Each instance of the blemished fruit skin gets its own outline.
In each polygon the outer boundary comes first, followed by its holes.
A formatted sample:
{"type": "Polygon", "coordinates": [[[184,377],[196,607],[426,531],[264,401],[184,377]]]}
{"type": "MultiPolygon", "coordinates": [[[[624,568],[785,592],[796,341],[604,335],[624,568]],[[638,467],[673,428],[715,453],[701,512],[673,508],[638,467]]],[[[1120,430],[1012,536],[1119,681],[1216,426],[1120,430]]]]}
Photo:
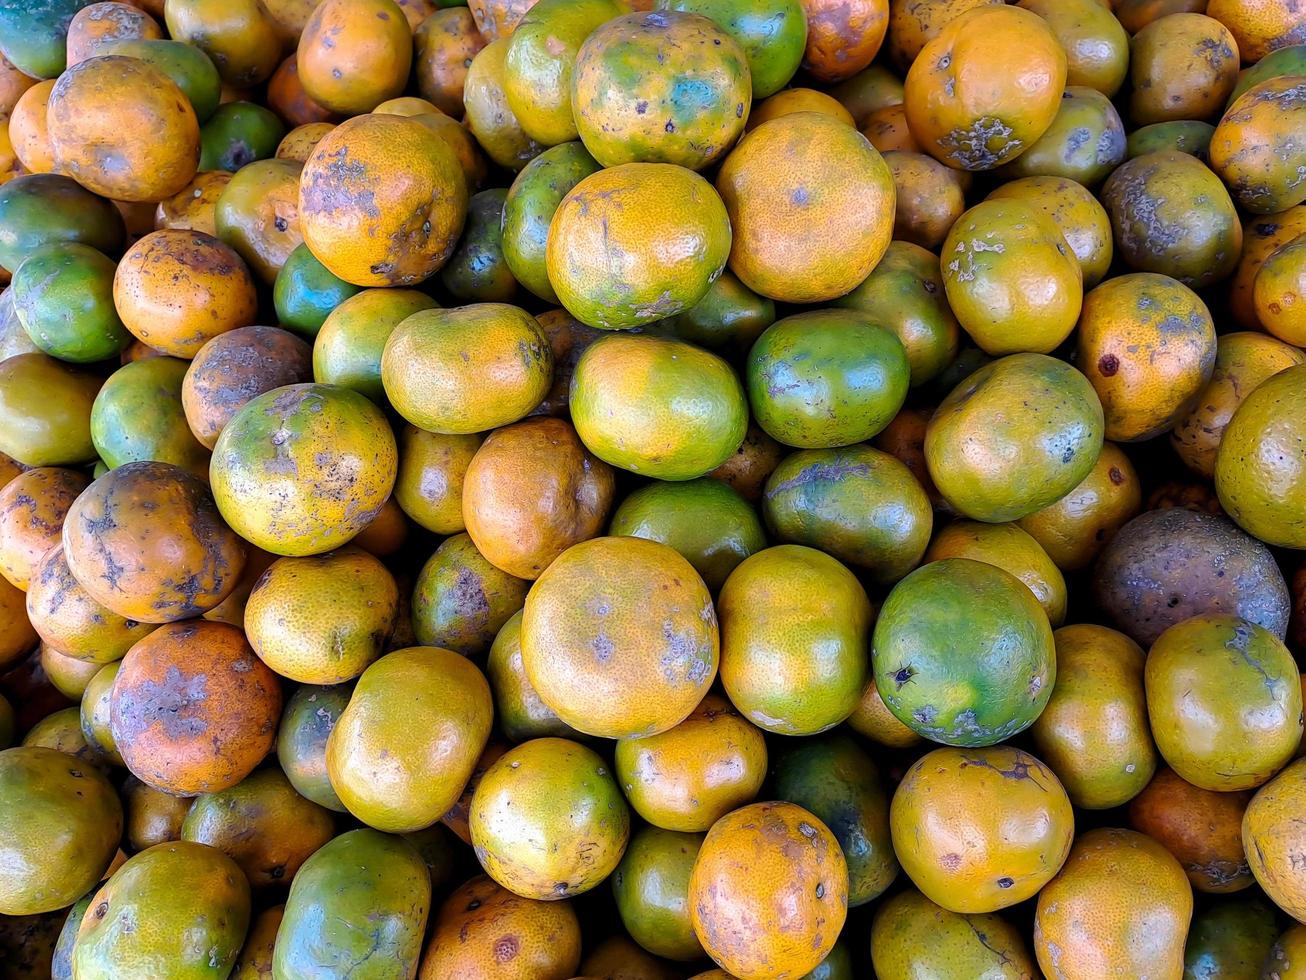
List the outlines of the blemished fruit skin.
{"type": "Polygon", "coordinates": [[[1046,615],[1033,594],[1019,579],[996,566],[966,558],[949,558],[929,563],[901,580],[885,600],[874,629],[873,658],[875,684],[890,711],[909,728],[934,741],[960,746],[987,746],[1002,741],[1032,725],[1051,696],[1056,675],[1053,635],[1046,615]]]}
{"type": "Polygon", "coordinates": [[[360,978],[415,977],[431,901],[430,873],[417,850],[405,840],[366,828],[341,834],[314,853],[301,868],[291,886],[284,917],[277,934],[272,970],[274,980],[297,980],[302,977],[352,974],[360,978]]]}
{"type": "Polygon", "coordinates": [[[238,866],[218,849],[202,844],[180,841],[156,845],[130,858],[99,891],[82,919],[72,952],[73,977],[106,980],[126,974],[175,977],[179,980],[220,980],[229,974],[245,937],[250,917],[250,886],[238,866]]]}
{"type": "Polygon", "coordinates": [[[1294,857],[1306,843],[1298,817],[1298,802],[1306,782],[1306,760],[1298,759],[1258,790],[1247,807],[1242,819],[1242,841],[1250,869],[1257,882],[1277,906],[1299,921],[1306,916],[1306,890],[1293,864],[1294,857]]]}
{"type": "Polygon", "coordinates": [[[1031,980],[1039,974],[1020,932],[1000,916],[992,913],[965,915],[944,909],[917,892],[907,889],[886,900],[877,910],[871,929],[871,953],[876,975],[883,980],[913,980],[927,970],[930,977],[983,977],[987,980],[1031,980]]]}
{"type": "Polygon", "coordinates": [[[99,771],[53,748],[25,746],[0,751],[0,857],[6,869],[0,888],[0,912],[6,915],[32,915],[66,907],[98,881],[112,859],[122,829],[122,808],[108,780],[99,771]]]}

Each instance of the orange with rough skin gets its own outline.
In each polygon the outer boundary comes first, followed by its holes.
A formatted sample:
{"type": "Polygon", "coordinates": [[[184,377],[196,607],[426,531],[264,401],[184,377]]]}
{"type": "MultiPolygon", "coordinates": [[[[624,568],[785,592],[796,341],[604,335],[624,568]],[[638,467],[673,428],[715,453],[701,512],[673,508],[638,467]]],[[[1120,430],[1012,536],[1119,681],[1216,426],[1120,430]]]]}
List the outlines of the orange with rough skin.
{"type": "Polygon", "coordinates": [[[326,122],[305,123],[289,131],[279,144],[275,153],[275,158],[301,162],[306,162],[316,145],[335,127],[334,123],[326,122]]]}
{"type": "Polygon", "coordinates": [[[234,249],[207,233],[167,228],[150,233],[133,245],[118,264],[113,281],[114,304],[125,326],[132,334],[158,352],[182,358],[193,358],[206,342],[224,332],[251,324],[258,314],[258,300],[254,282],[246,265],[234,249]]]}
{"type": "Polygon", "coordinates": [[[271,286],[290,254],[303,240],[299,212],[300,177],[305,165],[290,159],[269,159],[248,164],[228,180],[215,205],[215,235],[235,249],[259,278],[271,286]]]}
{"type": "Polygon", "coordinates": [[[466,473],[482,442],[480,434],[436,434],[406,424],[399,437],[399,468],[394,490],[394,498],[410,519],[428,530],[444,535],[455,534],[465,529],[462,499],[466,473]]]}
{"type": "Polygon", "coordinates": [[[1306,44],[1306,8],[1292,0],[1207,0],[1205,14],[1222,22],[1235,37],[1243,62],[1253,65],[1272,51],[1288,46],[1306,44]]]}
{"type": "Polygon", "coordinates": [[[577,544],[560,555],[534,583],[526,599],[520,633],[524,671],[543,702],[570,726],[584,733],[610,738],[627,738],[662,733],[685,720],[699,703],[717,675],[719,644],[717,621],[710,594],[692,565],[670,547],[647,539],[602,536],[577,544]]]}
{"type": "Polygon", "coordinates": [[[891,150],[882,154],[892,176],[896,191],[896,210],[893,236],[895,240],[909,242],[926,249],[936,249],[941,245],[948,232],[965,209],[965,193],[969,185],[967,172],[950,169],[922,152],[891,150]]]}
{"type": "Polygon", "coordinates": [[[182,190],[196,174],[200,155],[199,128],[194,110],[180,88],[161,71],[138,59],[119,56],[93,57],[62,74],[50,94],[47,118],[55,168],[94,192],[113,199],[132,202],[157,202],[182,190]]]}
{"type": "Polygon", "coordinates": [[[164,13],[168,34],[174,39],[194,44],[212,60],[226,86],[241,90],[258,84],[271,77],[283,54],[283,44],[276,24],[263,0],[167,0],[164,13]]]}
{"type": "Polygon", "coordinates": [[[1306,759],[1297,759],[1256,792],[1242,817],[1242,844],[1252,873],[1259,885],[1278,906],[1298,921],[1306,920],[1306,886],[1299,869],[1300,856],[1306,848],[1306,823],[1302,822],[1300,801],[1306,789],[1306,759]]]}
{"type": "Polygon", "coordinates": [[[508,45],[506,40],[493,41],[477,52],[468,68],[463,87],[464,121],[485,153],[499,166],[518,172],[546,148],[527,136],[507,101],[504,86],[505,67],[508,45]]]}
{"type": "Polygon", "coordinates": [[[865,279],[882,257],[891,239],[895,209],[895,192],[892,177],[882,157],[860,133],[829,115],[804,111],[777,118],[746,135],[722,165],[716,184],[729,216],[733,235],[729,267],[750,289],[774,300],[798,303],[822,302],[845,294],[865,279]],[[804,236],[794,236],[794,228],[806,229],[804,236]]]}
{"type": "Polygon", "coordinates": [[[704,832],[725,814],[752,801],[760,790],[767,772],[768,753],[763,735],[722,696],[709,693],[683,722],[660,734],[618,741],[615,752],[616,776],[629,802],[644,820],[667,831],[704,832]]]}
{"type": "Polygon", "coordinates": [[[1140,647],[1125,635],[1105,627],[1080,623],[1054,632],[1057,664],[1056,681],[1050,700],[1031,728],[1036,749],[1060,778],[1074,804],[1085,809],[1105,809],[1121,805],[1140,792],[1156,770],[1157,754],[1150,735],[1143,683],[1144,653],[1140,647]]]}
{"type": "Polygon", "coordinates": [[[468,0],[468,6],[480,34],[490,43],[509,37],[525,15],[538,0],[468,0]]]}
{"type": "Polygon", "coordinates": [[[743,807],[718,820],[705,837],[691,872],[688,900],[693,929],[708,955],[738,980],[797,980],[819,965],[835,944],[846,919],[848,894],[847,866],[842,851],[830,830],[809,811],[788,802],[764,802],[743,807]]]}
{"type": "Polygon", "coordinates": [[[38,644],[40,638],[25,609],[25,593],[6,580],[0,579],[0,670],[7,669],[32,651],[38,644]]]}
{"type": "Polygon", "coordinates": [[[1178,859],[1194,888],[1203,892],[1221,894],[1239,891],[1250,886],[1253,882],[1241,835],[1243,815],[1253,795],[1251,791],[1219,792],[1199,788],[1186,782],[1170,769],[1162,767],[1129,805],[1129,820],[1133,828],[1158,841],[1178,859]]]}
{"type": "Polygon", "coordinates": [[[396,412],[412,423],[428,431],[450,434],[466,434],[486,431],[521,419],[544,398],[552,379],[552,353],[535,318],[519,308],[499,303],[481,303],[448,310],[425,310],[412,314],[395,328],[386,342],[381,361],[381,375],[385,393],[396,412]]]}
{"type": "Polygon", "coordinates": [[[378,559],[354,546],[321,555],[277,559],[260,577],[247,600],[243,624],[248,638],[259,657],[279,675],[304,684],[331,685],[354,679],[383,653],[397,614],[399,593],[393,577],[378,559]]]}
{"type": "MultiPolygon", "coordinates": [[[[69,656],[99,663],[110,662],[121,658],[133,644],[154,630],[154,625],[129,620],[112,612],[89,596],[73,576],[66,560],[62,546],[56,544],[48,550],[35,567],[27,589],[26,604],[30,626],[47,643],[69,656]]],[[[0,664],[11,658],[0,655],[0,664]]],[[[23,634],[10,634],[16,639],[23,634]]]]}
{"type": "Polygon", "coordinates": [[[839,101],[824,92],[809,88],[798,87],[785,89],[757,103],[749,113],[745,129],[751,131],[766,122],[784,115],[807,111],[827,114],[850,125],[855,125],[852,115],[839,101]]]}
{"type": "Polygon", "coordinates": [[[349,119],[324,136],[306,162],[300,179],[299,218],[303,237],[313,254],[335,275],[359,286],[390,286],[415,284],[427,278],[447,261],[463,227],[468,205],[467,187],[459,161],[447,142],[416,120],[391,114],[370,114],[349,119]]]}
{"type": "Polygon", "coordinates": [[[968,170],[990,170],[1016,157],[1044,134],[1059,111],[1067,73],[1066,54],[1042,17],[1017,7],[1000,5],[980,7],[954,17],[921,51],[905,80],[905,106],[910,130],[929,154],[951,166],[968,170]],[[1010,60],[1013,51],[1022,52],[1017,63],[1010,60]]]}
{"type": "Polygon", "coordinates": [[[1282,370],[1306,362],[1306,355],[1298,348],[1261,333],[1235,332],[1218,337],[1216,363],[1210,381],[1202,390],[1192,411],[1177,422],[1169,438],[1181,460],[1196,472],[1209,479],[1214,476],[1216,457],[1224,431],[1238,406],[1261,382],[1282,370]]]}
{"type": "Polygon", "coordinates": [[[1228,185],[1239,205],[1247,211],[1264,214],[1277,212],[1302,203],[1306,198],[1306,158],[1297,142],[1298,135],[1306,124],[1306,76],[1295,74],[1265,80],[1242,94],[1227,111],[1212,135],[1209,147],[1210,166],[1228,185]]]}
{"type": "Polygon", "coordinates": [[[1259,321],[1265,330],[1284,341],[1299,346],[1306,344],[1306,234],[1272,253],[1265,261],[1256,275],[1253,290],[1253,296],[1259,321]]]}
{"type": "Polygon", "coordinates": [[[1141,485],[1134,467],[1123,451],[1113,443],[1105,442],[1093,468],[1083,481],[1058,501],[1018,520],[1018,525],[1038,541],[1059,568],[1066,572],[1078,571],[1090,565],[1123,524],[1138,514],[1141,507],[1141,485]]]}
{"type": "Polygon", "coordinates": [[[96,2],[79,10],[69,23],[66,43],[68,68],[96,55],[99,46],[121,40],[160,39],[163,35],[160,25],[147,13],[130,3],[108,1],[96,2]]]}
{"type": "Polygon", "coordinates": [[[113,686],[110,714],[113,738],[128,768],[138,778],[157,789],[179,796],[224,790],[242,781],[265,757],[272,747],[282,702],[280,681],[256,656],[237,627],[201,620],[164,625],[134,646],[124,658],[113,686]]]}
{"type": "Polygon", "coordinates": [[[469,659],[444,648],[420,646],[393,651],[375,662],[362,673],[348,703],[327,739],[326,764],[332,787],[350,812],[368,825],[390,833],[412,832],[430,826],[456,804],[490,735],[493,704],[489,686],[479,669],[469,659]]]}
{"type": "Polygon", "coordinates": [[[1098,284],[1108,273],[1114,253],[1111,223],[1106,211],[1089,190],[1076,181],[1060,177],[1034,176],[1014,180],[1001,185],[989,194],[988,199],[1014,199],[1026,202],[1050,218],[1062,234],[1080,266],[1085,290],[1098,284]]]}
{"type": "Polygon", "coordinates": [[[403,12],[393,0],[323,0],[313,11],[299,39],[297,53],[299,81],[308,97],[330,111],[350,115],[370,112],[380,103],[401,94],[408,77],[413,52],[412,31],[403,12]]]}
{"type": "Polygon", "coordinates": [[[117,467],[93,483],[76,501],[68,514],[63,533],[64,552],[73,575],[90,597],[119,615],[137,622],[164,623],[194,617],[218,605],[236,587],[245,563],[246,544],[224,523],[204,482],[177,466],[154,462],[136,462],[117,467]]]}
{"type": "Polygon", "coordinates": [[[268,82],[267,105],[290,126],[297,127],[314,123],[331,122],[338,118],[335,113],[313,100],[304,89],[299,77],[297,54],[292,53],[279,66],[268,82]]]}
{"type": "Polygon", "coordinates": [[[827,84],[848,79],[868,66],[879,51],[889,25],[889,0],[801,0],[807,20],[807,41],[801,67],[819,81],[827,84]]]}
{"type": "Polygon", "coordinates": [[[1275,214],[1250,216],[1243,226],[1243,245],[1238,262],[1228,287],[1230,309],[1237,324],[1245,330],[1262,330],[1254,296],[1254,282],[1261,268],[1271,254],[1306,233],[1306,204],[1296,206],[1275,214]]]}
{"type": "Polygon", "coordinates": [[[924,895],[950,911],[968,914],[993,912],[1032,897],[1058,872],[1067,856],[1073,836],[1073,811],[1058,777],[1032,755],[1012,747],[940,748],[924,756],[909,769],[895,792],[889,812],[894,849],[904,870],[924,895]]]}
{"type": "Polygon", "coordinates": [[[176,194],[158,203],[155,214],[155,226],[159,229],[171,228],[192,230],[216,236],[216,203],[233,175],[224,171],[206,171],[197,173],[194,179],[184,188],[176,194]]]}
{"type": "Polygon", "coordinates": [[[1174,120],[1204,119],[1220,113],[1237,80],[1239,61],[1238,45],[1230,31],[1217,20],[1199,13],[1178,13],[1158,19],[1138,32],[1131,41],[1130,67],[1133,90],[1129,109],[1136,125],[1143,125],[1174,120]]]}
{"type": "Polygon", "coordinates": [[[731,223],[721,199],[705,179],[685,168],[665,163],[628,163],[597,171],[578,182],[559,203],[550,225],[545,259],[549,283],[568,312],[589,326],[607,330],[618,330],[645,325],[692,308],[704,297],[725,266],[731,247],[731,223]]]}
{"type": "Polygon", "coordinates": [[[857,707],[847,720],[849,727],[860,734],[882,745],[892,748],[909,748],[921,743],[924,739],[900,721],[889,711],[878,691],[872,677],[857,707]]]}
{"type": "Polygon", "coordinates": [[[1193,910],[1192,890],[1178,861],[1150,837],[1124,829],[1100,828],[1079,836],[1060,874],[1041,891],[1038,898],[1033,941],[1038,962],[1045,974],[1067,980],[1098,980],[1103,977],[1179,977],[1184,971],[1184,946],[1193,910]]]}
{"type": "Polygon", "coordinates": [[[951,228],[941,248],[941,270],[948,301],[959,323],[983,351],[994,356],[1028,351],[1045,354],[1059,346],[1074,329],[1083,301],[1082,272],[1079,263],[1056,222],[1040,209],[1022,200],[991,198],[966,211],[951,228]]]}
{"type": "Polygon", "coordinates": [[[594,537],[602,530],[612,503],[614,478],[612,468],[589,453],[568,421],[552,418],[531,419],[491,432],[473,458],[465,474],[462,498],[465,527],[477,548],[492,564],[521,579],[536,580],[556,557],[576,543],[594,537]]]}
{"type": "Polygon", "coordinates": [[[16,158],[29,173],[49,173],[55,171],[55,162],[47,122],[48,103],[57,80],[37,81],[17,99],[8,123],[8,133],[16,158]]]}
{"type": "Polygon", "coordinates": [[[252,773],[235,786],[205,793],[196,798],[181,827],[181,839],[213,847],[225,853],[239,866],[254,888],[270,888],[292,880],[305,860],[335,835],[335,822],[329,810],[299,795],[279,767],[274,765],[252,773]]]}
{"type": "Polygon", "coordinates": [[[1173,427],[1189,413],[1213,374],[1216,357],[1215,327],[1205,303],[1190,289],[1173,278],[1153,273],[1131,273],[1106,281],[1085,295],[1078,331],[1077,361],[1102,401],[1108,439],[1127,442],[1149,439],[1173,427]]]}
{"type": "Polygon", "coordinates": [[[42,557],[60,542],[61,529],[74,502],[90,482],[84,474],[75,470],[53,467],[39,467],[22,472],[0,490],[0,574],[18,589],[26,591],[42,557]]]}
{"type": "Polygon", "coordinates": [[[621,859],[630,835],[630,813],[605,760],[591,749],[563,738],[537,738],[512,748],[486,772],[473,797],[469,823],[474,851],[484,870],[500,884],[522,897],[555,901],[593,889],[609,876],[621,859]]]}
{"type": "Polygon", "coordinates": [[[569,901],[546,902],[517,896],[482,874],[468,881],[449,896],[436,914],[430,938],[416,980],[455,980],[475,976],[492,976],[506,980],[567,980],[574,975],[580,963],[581,933],[577,917],[569,901]]]}
{"type": "Polygon", "coordinates": [[[436,12],[421,23],[414,33],[415,49],[413,71],[419,93],[452,118],[462,118],[464,85],[471,62],[487,42],[476,28],[475,20],[467,7],[450,7],[436,12]]]}
{"type": "Polygon", "coordinates": [[[912,133],[908,124],[905,106],[901,104],[895,104],[877,109],[869,113],[860,131],[879,152],[884,153],[892,151],[904,151],[923,154],[923,148],[912,133]]]}
{"type": "Polygon", "coordinates": [[[23,93],[38,83],[38,80],[21,72],[6,58],[0,53],[0,116],[9,116],[23,93]]]}
{"type": "Polygon", "coordinates": [[[1060,571],[1036,540],[1014,523],[992,524],[975,521],[959,520],[942,528],[935,536],[923,560],[928,563],[946,558],[968,558],[994,565],[1010,573],[1024,583],[1038,600],[1053,627],[1058,627],[1065,618],[1067,598],[1065,581],[1060,571]]]}
{"type": "Polygon", "coordinates": [[[1091,87],[1109,97],[1115,96],[1127,76],[1129,61],[1129,35],[1113,14],[1110,5],[1102,0],[1019,0],[1018,5],[1043,17],[1066,51],[1068,64],[1067,85],[1091,87]]]}
{"type": "Polygon", "coordinates": [[[1004,0],[890,0],[890,18],[888,28],[888,48],[890,59],[899,72],[906,73],[924,46],[936,37],[950,21],[972,9],[987,6],[1000,6],[1004,0]]]}

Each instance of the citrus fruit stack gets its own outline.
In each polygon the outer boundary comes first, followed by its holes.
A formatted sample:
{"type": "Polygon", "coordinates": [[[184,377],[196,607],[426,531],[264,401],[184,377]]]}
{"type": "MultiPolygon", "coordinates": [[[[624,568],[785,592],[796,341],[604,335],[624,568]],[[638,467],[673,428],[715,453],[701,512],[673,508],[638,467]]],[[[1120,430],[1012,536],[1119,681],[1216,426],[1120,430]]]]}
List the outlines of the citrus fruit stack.
{"type": "Polygon", "coordinates": [[[773,980],[1306,977],[1306,762],[1302,759],[1306,551],[1306,3],[1288,0],[0,0],[0,977],[76,979],[773,980]]]}

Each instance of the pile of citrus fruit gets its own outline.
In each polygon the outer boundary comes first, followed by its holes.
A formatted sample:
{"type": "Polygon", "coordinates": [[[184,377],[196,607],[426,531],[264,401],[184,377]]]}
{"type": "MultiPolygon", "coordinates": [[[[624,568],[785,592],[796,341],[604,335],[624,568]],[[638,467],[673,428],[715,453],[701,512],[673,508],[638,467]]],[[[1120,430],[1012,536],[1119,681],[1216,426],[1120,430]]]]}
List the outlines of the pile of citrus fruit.
{"type": "Polygon", "coordinates": [[[0,3],[0,980],[685,980],[1306,979],[1306,746],[1303,742],[1306,552],[1306,2],[1298,0],[39,0],[0,3]]]}

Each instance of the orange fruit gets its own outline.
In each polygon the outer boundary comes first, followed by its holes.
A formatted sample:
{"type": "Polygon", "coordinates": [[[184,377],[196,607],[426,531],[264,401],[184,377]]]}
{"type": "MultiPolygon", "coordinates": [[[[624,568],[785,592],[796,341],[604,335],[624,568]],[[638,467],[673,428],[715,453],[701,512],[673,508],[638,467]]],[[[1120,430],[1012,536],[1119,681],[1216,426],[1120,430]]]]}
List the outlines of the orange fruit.
{"type": "Polygon", "coordinates": [[[824,302],[846,294],[868,276],[883,255],[891,240],[895,211],[895,194],[892,176],[882,157],[866,138],[840,120],[823,113],[801,112],[778,117],[747,134],[721,166],[716,185],[727,210],[733,235],[729,261],[730,268],[751,290],[779,301],[798,303],[824,302]],[[797,227],[805,230],[801,236],[793,234],[797,227]]]}
{"type": "Polygon", "coordinates": [[[1253,64],[1259,61],[1272,51],[1288,46],[1306,44],[1306,8],[1289,0],[1209,0],[1205,7],[1207,15],[1222,22],[1235,38],[1238,50],[1244,63],[1253,64]]]}
{"type": "Polygon", "coordinates": [[[926,151],[948,165],[967,170],[990,170],[1016,157],[1044,135],[1059,110],[1067,75],[1066,53],[1042,17],[1018,7],[999,5],[971,9],[948,22],[934,39],[926,44],[908,71],[905,83],[905,106],[910,130],[926,151]],[[1021,52],[1017,64],[1010,60],[1014,51],[1021,52]]]}
{"type": "Polygon", "coordinates": [[[600,537],[577,544],[561,554],[538,578],[527,596],[520,630],[524,671],[543,702],[567,724],[581,732],[608,738],[627,738],[662,733],[685,720],[700,702],[716,676],[719,644],[716,616],[707,588],[688,561],[668,546],[642,538],[600,537]]]}
{"type": "Polygon", "coordinates": [[[378,104],[402,93],[408,78],[413,51],[412,31],[404,14],[393,0],[323,0],[315,8],[299,38],[297,50],[298,77],[306,95],[327,110],[348,115],[371,112],[378,104]]]}
{"type": "Polygon", "coordinates": [[[322,264],[340,278],[359,286],[400,286],[421,282],[441,267],[452,253],[465,221],[468,204],[467,187],[459,161],[447,142],[416,120],[392,114],[373,114],[351,118],[322,137],[302,168],[298,203],[299,219],[305,243],[322,264]]]}
{"type": "Polygon", "coordinates": [[[838,82],[849,78],[868,66],[879,51],[889,25],[889,1],[883,0],[801,0],[808,22],[808,32],[802,67],[816,79],[825,83],[838,82]]]}

